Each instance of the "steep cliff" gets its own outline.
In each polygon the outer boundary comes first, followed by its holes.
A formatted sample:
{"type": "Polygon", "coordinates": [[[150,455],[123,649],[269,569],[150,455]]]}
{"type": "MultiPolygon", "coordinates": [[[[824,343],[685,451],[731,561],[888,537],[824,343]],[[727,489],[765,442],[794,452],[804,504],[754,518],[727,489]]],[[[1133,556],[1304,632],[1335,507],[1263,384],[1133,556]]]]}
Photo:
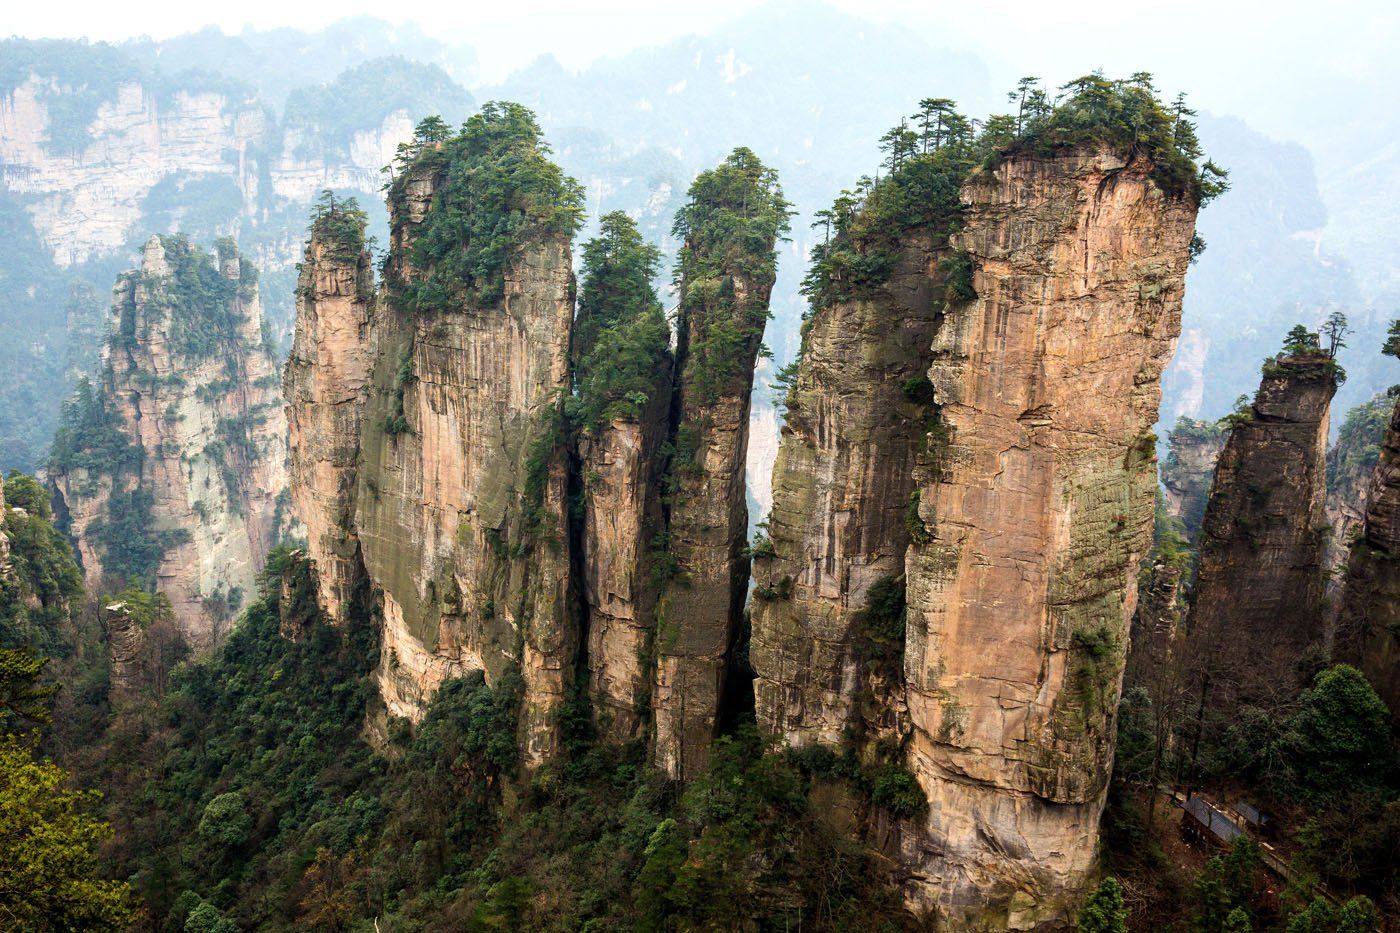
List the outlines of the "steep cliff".
{"type": "Polygon", "coordinates": [[[787,229],[788,209],[775,175],[748,149],[737,149],[717,168],[700,174],[690,188],[690,199],[677,216],[675,232],[683,241],[677,268],[679,296],[675,397],[673,401],[674,451],[669,482],[667,547],[670,576],[659,600],[656,639],[657,666],[653,699],[656,761],[671,777],[685,779],[704,767],[719,720],[730,654],[739,632],[749,578],[748,527],[745,469],[753,373],[769,311],[769,300],[776,275],[776,241],[787,229]]]}
{"type": "Polygon", "coordinates": [[[1199,535],[1217,459],[1225,444],[1226,432],[1220,423],[1195,420],[1181,416],[1168,434],[1168,456],[1162,466],[1161,475],[1168,513],[1181,522],[1188,540],[1194,543],[1199,535]]]}
{"type": "Polygon", "coordinates": [[[299,276],[295,337],[282,381],[289,435],[291,502],[307,533],[308,555],[315,566],[318,591],[323,608],[333,619],[342,620],[345,603],[364,571],[353,521],[359,444],[373,358],[369,334],[375,296],[370,255],[364,240],[365,216],[352,202],[337,205],[331,198],[317,214],[299,276]]]}
{"type": "Polygon", "coordinates": [[[11,571],[9,538],[5,530],[6,508],[4,494],[4,477],[0,474],[0,577],[7,577],[11,571]]]}
{"type": "Polygon", "coordinates": [[[1400,716],[1400,402],[1391,413],[1379,456],[1366,493],[1364,518],[1359,539],[1350,548],[1333,655],[1360,667],[1395,716],[1400,716]]]}
{"type": "Polygon", "coordinates": [[[513,104],[489,105],[452,138],[440,126],[426,125],[390,188],[391,238],[384,297],[373,321],[374,364],[362,429],[355,521],[369,579],[382,595],[384,630],[378,681],[389,712],[417,718],[443,679],[482,669],[493,682],[517,669],[524,682],[523,743],[527,762],[536,763],[551,755],[558,739],[558,716],[577,654],[575,608],[569,598],[571,555],[567,527],[568,463],[562,427],[563,404],[570,387],[569,354],[574,292],[569,240],[577,225],[581,194],[548,160],[532,115],[513,104]]]}
{"type": "Polygon", "coordinates": [[[1090,148],[1049,157],[1012,157],[966,184],[967,226],[952,242],[971,256],[974,300],[956,311],[935,337],[930,372],[939,414],[919,480],[907,567],[909,616],[904,666],[912,739],[907,760],[931,802],[922,831],[905,836],[903,854],[920,872],[911,897],[939,909],[947,920],[1001,915],[1008,927],[1033,926],[1061,916],[1091,866],[1112,756],[1113,718],[1136,593],[1136,569],[1150,541],[1155,481],[1153,438],[1162,372],[1178,336],[1183,286],[1196,209],[1194,197],[1164,192],[1151,161],[1090,148]]]}
{"type": "Polygon", "coordinates": [[[642,737],[650,702],[659,562],[665,560],[656,553],[664,532],[662,505],[663,446],[669,439],[671,396],[670,332],[651,283],[660,267],[660,251],[643,240],[634,222],[624,213],[604,215],[599,236],[585,245],[574,344],[576,395],[570,404],[571,421],[578,427],[577,452],[582,518],[578,534],[588,675],[594,714],[602,735],[616,742],[642,737]]]}
{"type": "MultiPolygon", "coordinates": [[[[787,418],[775,467],[768,542],[757,547],[752,656],[758,679],[755,685],[757,716],[766,730],[795,745],[840,743],[859,718],[862,694],[885,688],[873,657],[880,647],[863,624],[873,587],[894,582],[902,589],[909,530],[905,521],[932,400],[932,387],[927,378],[933,336],[943,319],[945,284],[940,264],[949,251],[945,231],[918,234],[902,248],[890,279],[874,295],[841,297],[817,308],[807,327],[798,376],[787,397],[787,418]]],[[[876,722],[897,713],[898,699],[866,710],[876,722]]]]}
{"type": "Polygon", "coordinates": [[[1315,348],[1298,347],[1267,362],[1251,410],[1235,422],[1218,463],[1201,535],[1197,582],[1190,620],[1191,639],[1202,656],[1213,708],[1229,709],[1242,702],[1265,702],[1273,695],[1292,697],[1308,675],[1296,666],[1307,648],[1321,648],[1327,633],[1323,609],[1326,533],[1324,465],[1330,402],[1336,390],[1338,370],[1331,358],[1315,348]]]}
{"type": "Polygon", "coordinates": [[[114,287],[111,327],[99,386],[83,385],[65,408],[50,464],[50,477],[79,552],[90,592],[111,592],[131,579],[168,595],[180,628],[193,648],[206,650],[222,636],[245,595],[253,592],[256,573],[283,527],[287,485],[285,420],[278,400],[274,357],[264,343],[255,272],[229,241],[220,241],[217,257],[211,257],[181,237],[154,237],[145,245],[140,269],[123,275],[114,287]]]}

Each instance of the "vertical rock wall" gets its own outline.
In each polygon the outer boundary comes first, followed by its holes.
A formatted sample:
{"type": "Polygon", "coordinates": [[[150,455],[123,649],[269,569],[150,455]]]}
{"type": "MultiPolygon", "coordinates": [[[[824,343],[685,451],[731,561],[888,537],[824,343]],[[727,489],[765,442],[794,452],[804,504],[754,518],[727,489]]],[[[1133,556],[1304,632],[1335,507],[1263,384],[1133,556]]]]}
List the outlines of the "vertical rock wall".
{"type": "Polygon", "coordinates": [[[307,533],[308,555],[314,563],[320,603],[332,619],[342,620],[346,602],[363,570],[354,520],[355,488],[361,428],[373,358],[370,337],[371,316],[375,299],[370,255],[361,242],[345,244],[314,234],[306,249],[298,285],[295,336],[283,379],[289,437],[292,504],[307,533]]]}
{"type": "MultiPolygon", "coordinates": [[[[934,334],[943,317],[943,276],[938,267],[947,247],[910,243],[877,297],[838,302],[816,310],[808,327],[798,379],[789,396],[787,418],[774,472],[769,551],[755,554],[752,660],[758,677],[755,687],[758,721],[765,730],[795,746],[840,743],[858,718],[860,693],[886,686],[867,683],[856,628],[872,587],[883,580],[902,580],[909,539],[905,516],[914,487],[914,472],[931,409],[926,377],[934,334]]],[[[877,718],[888,718],[894,710],[877,712],[877,718]]]]}
{"type": "Polygon", "coordinates": [[[114,578],[93,526],[135,522],[125,505],[113,509],[113,494],[138,492],[149,501],[148,527],[138,530],[156,543],[155,586],[169,597],[179,629],[195,651],[206,650],[224,634],[241,597],[254,594],[257,573],[281,531],[287,486],[286,423],[278,400],[276,363],[264,343],[255,276],[228,242],[221,245],[215,271],[206,273],[185,242],[153,236],[144,247],[140,270],[121,276],[114,289],[112,329],[104,354],[104,370],[98,391],[123,442],[130,446],[132,468],[107,473],[108,464],[57,470],[51,478],[69,518],[91,592],[121,587],[127,580],[114,578]],[[209,275],[221,276],[232,296],[220,301],[209,275]]]}
{"type": "Polygon", "coordinates": [[[1268,362],[1249,416],[1235,423],[1218,463],[1202,529],[1197,581],[1191,617],[1191,639],[1202,654],[1213,700],[1227,707],[1237,702],[1264,701],[1278,691],[1289,697],[1296,695],[1299,655],[1310,647],[1322,648],[1327,633],[1323,607],[1326,536],[1325,458],[1330,402],[1336,388],[1335,369],[1329,357],[1319,355],[1281,358],[1268,362]]]}
{"type": "Polygon", "coordinates": [[[1396,716],[1400,718],[1400,403],[1396,404],[1386,431],[1379,460],[1372,475],[1365,500],[1365,514],[1361,537],[1350,549],[1334,656],[1360,667],[1396,716]]]}
{"type": "Polygon", "coordinates": [[[656,637],[657,665],[653,698],[656,761],[673,778],[693,777],[704,767],[717,726],[729,657],[742,615],[750,569],[747,547],[748,516],[745,475],[752,377],[775,278],[755,276],[727,267],[720,278],[705,281],[703,296],[692,292],[698,283],[683,278],[677,354],[677,384],[674,414],[676,454],[672,466],[668,543],[676,574],[663,591],[659,605],[656,637]],[[720,327],[735,327],[744,334],[731,359],[698,361],[693,351],[720,327]],[[717,381],[712,373],[721,367],[728,376],[717,381]]]}
{"type": "Polygon", "coordinates": [[[1168,513],[1181,521],[1188,539],[1194,543],[1199,535],[1216,463],[1225,442],[1226,433],[1220,424],[1181,417],[1168,435],[1168,456],[1160,471],[1168,513]]]}
{"type": "Polygon", "coordinates": [[[662,477],[660,451],[668,436],[669,373],[662,374],[650,408],[637,420],[616,419],[598,429],[585,431],[579,440],[578,453],[582,487],[583,519],[581,532],[583,593],[588,613],[587,654],[591,694],[602,734],[615,742],[641,737],[643,711],[650,705],[652,635],[657,594],[653,550],[664,527],[661,503],[662,477]]]}
{"type": "Polygon", "coordinates": [[[1143,158],[1128,163],[1106,152],[1068,152],[1055,157],[1014,156],[965,185],[966,229],[952,241],[973,258],[975,300],[955,310],[934,339],[931,378],[939,415],[918,480],[917,520],[906,565],[909,610],[904,668],[912,733],[906,759],[930,801],[926,818],[903,837],[902,856],[913,872],[907,891],[912,904],[935,910],[949,929],[985,924],[1024,928],[1063,922],[1093,861],[1112,754],[1113,724],[1140,561],[1150,542],[1155,482],[1152,424],[1157,420],[1161,372],[1175,345],[1195,210],[1194,201],[1164,195],[1143,158]]]}
{"type": "MultiPolygon", "coordinates": [[[[384,636],[378,681],[391,713],[417,718],[443,679],[478,668],[494,679],[518,662],[526,684],[525,746],[527,761],[539,763],[557,742],[557,714],[576,653],[576,630],[569,601],[569,541],[566,533],[567,459],[558,417],[569,382],[568,356],[574,287],[568,236],[552,235],[519,250],[505,267],[503,299],[484,307],[463,296],[438,314],[401,312],[386,301],[379,314],[370,398],[362,424],[362,460],[357,485],[356,523],[368,576],[383,595],[384,636]]],[[[409,258],[417,228],[427,214],[437,180],[419,170],[402,180],[402,197],[392,205],[390,283],[408,281],[426,272],[413,269],[409,258]]]]}

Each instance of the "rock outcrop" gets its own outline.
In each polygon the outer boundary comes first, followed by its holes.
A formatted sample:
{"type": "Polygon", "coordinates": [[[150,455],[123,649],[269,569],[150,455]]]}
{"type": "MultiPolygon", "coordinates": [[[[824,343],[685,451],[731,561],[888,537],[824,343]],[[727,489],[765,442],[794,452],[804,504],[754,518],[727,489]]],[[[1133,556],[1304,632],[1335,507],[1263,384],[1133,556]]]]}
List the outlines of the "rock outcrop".
{"type": "Polygon", "coordinates": [[[758,569],[752,650],[759,722],[792,744],[834,743],[862,733],[896,749],[929,802],[926,810],[876,834],[908,870],[907,903],[948,929],[1027,928],[1065,923],[1093,861],[1112,755],[1113,722],[1141,560],[1150,543],[1155,485],[1154,436],[1162,371],[1176,340],[1196,199],[1164,193],[1148,160],[1079,149],[1050,157],[1015,155],[964,182],[956,225],[901,240],[891,276],[876,294],[818,306],[810,322],[775,476],[771,544],[758,569]],[[892,673],[861,661],[894,651],[892,673]]]}
{"type": "Polygon", "coordinates": [[[1360,668],[1396,716],[1400,718],[1400,403],[1395,404],[1365,499],[1365,513],[1360,537],[1350,550],[1333,655],[1360,668]]]}
{"type": "Polygon", "coordinates": [[[754,366],[761,346],[776,270],[775,241],[787,227],[787,207],[774,175],[749,150],[739,149],[715,170],[701,174],[690,190],[691,200],[676,222],[684,238],[678,268],[680,299],[677,322],[676,385],[673,412],[674,437],[667,545],[673,574],[662,592],[657,614],[655,691],[653,695],[655,760],[672,778],[687,779],[703,769],[719,722],[731,651],[738,635],[749,581],[748,522],[745,470],[754,366]]]}
{"type": "Polygon", "coordinates": [[[919,872],[910,899],[935,908],[950,927],[1000,914],[1012,929],[1060,922],[1091,868],[1112,759],[1114,719],[1140,562],[1150,543],[1156,477],[1152,425],[1157,419],[1161,374],[1175,345],[1196,207],[1194,199],[1164,194],[1144,157],[1126,161],[1105,151],[1071,151],[1053,158],[1013,157],[965,185],[966,227],[952,242],[971,256],[975,300],[952,314],[935,337],[930,377],[939,416],[926,465],[918,472],[917,513],[907,564],[909,617],[904,667],[912,738],[907,760],[931,802],[924,825],[904,838],[903,855],[919,872]]]}
{"type": "Polygon", "coordinates": [[[373,361],[370,337],[371,315],[375,299],[371,258],[364,241],[364,217],[333,205],[314,230],[305,254],[298,285],[295,337],[285,370],[283,385],[289,434],[291,502],[306,531],[309,557],[314,564],[321,604],[330,617],[343,622],[345,607],[358,581],[363,578],[363,566],[354,521],[357,469],[362,422],[373,361]]]}
{"type": "Polygon", "coordinates": [[[655,614],[665,526],[663,503],[665,449],[670,437],[673,360],[670,351],[670,331],[652,283],[660,267],[661,251],[643,239],[634,220],[618,211],[600,218],[600,235],[585,244],[573,349],[576,395],[571,405],[577,437],[577,493],[581,502],[581,526],[577,531],[589,691],[599,734],[616,743],[646,737],[653,679],[655,614]]]}
{"type": "Polygon", "coordinates": [[[1219,422],[1198,421],[1182,416],[1168,433],[1168,455],[1160,470],[1168,513],[1180,520],[1188,540],[1194,544],[1199,536],[1217,459],[1225,444],[1226,432],[1219,422]]]}
{"type": "Polygon", "coordinates": [[[1336,443],[1327,451],[1326,462],[1327,485],[1326,514],[1331,531],[1327,548],[1327,573],[1328,595],[1335,601],[1340,599],[1351,544],[1363,534],[1368,497],[1394,403],[1388,394],[1378,394],[1368,401],[1349,410],[1338,433],[1336,443]]]}
{"type": "Polygon", "coordinates": [[[148,655],[146,633],[136,616],[124,602],[119,601],[104,606],[102,614],[102,623],[107,645],[107,654],[110,672],[110,697],[114,703],[124,702],[140,694],[149,684],[148,668],[151,660],[148,655]]]}
{"type": "Polygon", "coordinates": [[[1197,580],[1190,620],[1191,638],[1203,659],[1203,675],[1211,679],[1212,704],[1227,709],[1241,702],[1265,702],[1275,694],[1292,697],[1300,685],[1297,662],[1308,647],[1321,648],[1326,638],[1326,618],[1323,609],[1325,553],[1327,534],[1325,507],[1325,458],[1330,402],[1336,390],[1336,367],[1331,358],[1319,352],[1276,358],[1266,363],[1261,384],[1248,415],[1235,422],[1218,463],[1201,534],[1197,580]]]}
{"type": "Polygon", "coordinates": [[[217,257],[210,257],[181,237],[152,237],[144,247],[141,268],[121,276],[114,289],[111,327],[99,386],[84,386],[69,405],[55,445],[50,477],[77,545],[90,592],[112,592],[133,578],[168,595],[180,631],[195,650],[206,650],[219,640],[244,597],[253,593],[266,554],[286,527],[286,426],[277,391],[276,362],[264,343],[255,272],[229,241],[220,241],[217,257]]]}
{"type": "MultiPolygon", "coordinates": [[[[945,234],[938,244],[928,235],[904,247],[892,276],[876,297],[837,301],[815,310],[806,335],[798,378],[787,398],[787,419],[774,471],[768,547],[756,551],[752,657],[758,676],[755,686],[757,716],[764,729],[796,746],[840,743],[858,723],[861,692],[879,688],[862,662],[863,640],[856,630],[875,584],[896,580],[902,589],[909,530],[905,520],[932,401],[932,386],[927,378],[933,338],[944,317],[944,276],[938,266],[948,251],[945,234]]],[[[898,700],[876,718],[897,714],[898,700]]]]}
{"type": "MultiPolygon", "coordinates": [[[[479,669],[494,679],[518,664],[526,684],[526,759],[535,764],[549,756],[557,739],[557,717],[576,652],[576,627],[569,617],[569,541],[566,533],[567,465],[560,427],[561,405],[569,387],[569,351],[574,284],[568,236],[555,233],[523,246],[510,257],[502,273],[501,298],[484,302],[462,295],[430,314],[396,310],[392,299],[381,306],[371,392],[363,427],[356,523],[369,578],[382,594],[384,622],[380,688],[390,712],[417,718],[443,679],[479,669]]],[[[434,270],[413,268],[411,256],[415,238],[442,178],[417,168],[398,181],[398,196],[392,200],[390,290],[419,282],[434,270]]]]}

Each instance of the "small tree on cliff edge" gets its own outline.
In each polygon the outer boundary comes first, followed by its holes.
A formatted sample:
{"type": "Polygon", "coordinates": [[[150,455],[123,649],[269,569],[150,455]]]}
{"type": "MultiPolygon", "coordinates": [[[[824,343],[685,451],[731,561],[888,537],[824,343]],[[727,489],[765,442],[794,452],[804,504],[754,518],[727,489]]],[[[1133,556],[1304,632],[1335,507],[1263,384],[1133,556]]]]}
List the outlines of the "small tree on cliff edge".
{"type": "Polygon", "coordinates": [[[1079,915],[1077,928],[1080,933],[1127,933],[1127,922],[1128,911],[1125,905],[1122,888],[1115,878],[1110,876],[1105,878],[1085,903],[1079,915]]]}
{"type": "Polygon", "coordinates": [[[1348,326],[1346,316],[1340,311],[1333,311],[1325,320],[1320,330],[1321,338],[1325,341],[1327,354],[1334,358],[1341,349],[1347,346],[1345,337],[1352,332],[1348,326]]]}

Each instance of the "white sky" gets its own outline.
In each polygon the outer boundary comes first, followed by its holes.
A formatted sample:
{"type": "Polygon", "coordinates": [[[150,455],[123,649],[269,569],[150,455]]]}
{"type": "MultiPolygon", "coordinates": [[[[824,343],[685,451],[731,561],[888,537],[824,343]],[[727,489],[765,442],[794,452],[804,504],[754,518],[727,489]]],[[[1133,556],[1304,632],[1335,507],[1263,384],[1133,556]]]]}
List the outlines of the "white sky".
{"type": "MultiPolygon", "coordinates": [[[[1361,80],[1373,90],[1375,103],[1389,111],[1387,85],[1400,76],[1400,4],[1383,0],[1308,0],[1233,0],[1105,3],[1092,0],[831,0],[834,6],[878,21],[902,23],[936,46],[973,51],[987,61],[997,77],[1034,73],[1056,79],[1102,66],[1110,75],[1142,69],[1154,72],[1165,90],[1187,89],[1200,108],[1239,114],[1276,135],[1306,140],[1316,123],[1298,102],[1318,86],[1344,79],[1361,80]]],[[[0,30],[27,37],[84,37],[113,40],[144,34],[162,38],[214,24],[227,32],[281,26],[314,29],[348,15],[367,14],[396,22],[415,21],[428,35],[473,46],[480,60],[482,81],[493,82],[548,51],[570,68],[689,33],[702,33],[761,4],[739,0],[707,0],[683,4],[646,0],[429,0],[392,4],[353,0],[243,0],[203,5],[182,0],[145,0],[136,4],[64,0],[44,3],[11,1],[0,30]]]]}

